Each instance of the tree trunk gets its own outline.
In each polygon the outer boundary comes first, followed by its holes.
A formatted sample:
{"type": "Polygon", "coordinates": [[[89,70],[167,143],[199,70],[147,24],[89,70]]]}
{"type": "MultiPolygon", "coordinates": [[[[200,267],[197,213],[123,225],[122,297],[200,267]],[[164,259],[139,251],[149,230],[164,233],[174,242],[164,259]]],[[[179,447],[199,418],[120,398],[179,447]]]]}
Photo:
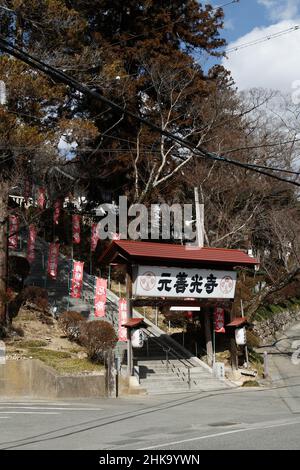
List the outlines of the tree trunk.
{"type": "Polygon", "coordinates": [[[8,187],[6,182],[0,180],[0,323],[5,323],[6,317],[6,306],[5,301],[7,285],[7,266],[8,248],[7,244],[8,242],[7,234],[8,218],[8,205],[7,201],[8,197],[8,187]]]}

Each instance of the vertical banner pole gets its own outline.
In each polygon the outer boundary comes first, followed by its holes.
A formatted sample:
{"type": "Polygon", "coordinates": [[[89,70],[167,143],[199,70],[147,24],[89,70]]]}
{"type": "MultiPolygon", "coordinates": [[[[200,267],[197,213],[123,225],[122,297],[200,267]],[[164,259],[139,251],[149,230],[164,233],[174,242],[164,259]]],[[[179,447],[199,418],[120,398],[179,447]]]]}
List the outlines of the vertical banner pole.
{"type": "MultiPolygon", "coordinates": [[[[132,270],[131,266],[127,266],[126,279],[126,291],[127,311],[128,319],[132,319],[132,270]]],[[[127,351],[127,365],[128,375],[131,376],[133,371],[133,356],[132,352],[131,333],[130,328],[127,329],[128,334],[127,351]]]]}
{"type": "Polygon", "coordinates": [[[69,270],[68,277],[68,305],[67,310],[69,310],[70,304],[70,284],[71,274],[73,270],[73,258],[71,261],[70,267],[71,269],[69,270]]]}
{"type": "Polygon", "coordinates": [[[216,337],[215,326],[213,329],[213,367],[215,366],[216,358],[216,337]]]}

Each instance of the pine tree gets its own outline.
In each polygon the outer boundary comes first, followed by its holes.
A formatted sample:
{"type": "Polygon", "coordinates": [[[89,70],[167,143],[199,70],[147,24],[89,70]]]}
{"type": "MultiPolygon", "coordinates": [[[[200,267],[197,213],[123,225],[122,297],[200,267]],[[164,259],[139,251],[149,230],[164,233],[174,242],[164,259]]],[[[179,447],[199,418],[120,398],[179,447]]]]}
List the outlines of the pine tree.
{"type": "MultiPolygon", "coordinates": [[[[179,95],[182,79],[185,90],[179,106],[173,111],[177,129],[182,128],[187,133],[194,116],[189,116],[195,99],[205,99],[224,72],[221,68],[207,74],[196,61],[199,54],[218,55],[225,42],[219,35],[223,25],[223,12],[208,5],[203,6],[194,0],[175,1],[169,2],[153,0],[138,1],[76,0],[4,0],[0,9],[1,35],[19,47],[66,72],[134,112],[151,119],[159,125],[170,107],[169,94],[179,95]],[[160,81],[166,92],[164,97],[158,88],[160,81]]],[[[107,107],[91,101],[71,88],[56,83],[6,54],[0,56],[0,80],[4,81],[7,89],[7,103],[0,106],[0,163],[1,167],[0,236],[0,290],[5,287],[7,204],[8,194],[11,186],[23,187],[28,176],[32,177],[36,184],[48,184],[53,198],[57,196],[57,188],[49,176],[49,171],[56,165],[64,165],[79,178],[88,194],[91,205],[102,201],[105,192],[126,193],[134,200],[141,200],[154,191],[153,169],[159,167],[162,156],[157,153],[162,142],[160,136],[146,129],[133,119],[117,115],[107,107]],[[76,141],[78,147],[75,158],[60,156],[57,146],[62,137],[67,142],[76,141]]],[[[161,169],[160,177],[164,177],[177,163],[174,158],[161,169]]],[[[170,149],[171,143],[166,141],[165,152],[170,149]]],[[[0,301],[0,317],[4,311],[0,301]]]]}

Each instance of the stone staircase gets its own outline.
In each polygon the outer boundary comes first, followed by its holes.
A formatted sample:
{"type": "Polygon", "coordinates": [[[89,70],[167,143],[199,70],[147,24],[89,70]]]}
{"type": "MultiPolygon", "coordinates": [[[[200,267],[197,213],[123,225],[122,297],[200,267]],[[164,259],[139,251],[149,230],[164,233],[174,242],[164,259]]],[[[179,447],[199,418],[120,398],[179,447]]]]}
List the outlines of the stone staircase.
{"type": "Polygon", "coordinates": [[[138,375],[141,386],[146,389],[148,394],[156,394],[185,393],[189,391],[215,391],[224,389],[229,387],[228,382],[216,378],[209,367],[176,342],[166,334],[162,334],[158,336],[153,336],[153,332],[146,330],[146,340],[143,348],[134,352],[134,363],[137,376],[138,375]]]}
{"type": "MultiPolygon", "coordinates": [[[[172,393],[187,392],[196,390],[200,391],[219,390],[230,386],[228,382],[214,377],[211,368],[142,315],[134,309],[133,317],[143,317],[147,327],[144,331],[146,339],[143,349],[134,349],[133,353],[135,374],[142,388],[147,390],[147,394],[172,393]]],[[[88,319],[93,319],[94,277],[84,272],[82,299],[73,299],[69,298],[70,276],[73,262],[60,255],[58,261],[58,273],[57,280],[53,280],[46,276],[47,267],[48,243],[38,237],[36,244],[36,256],[28,276],[25,281],[25,285],[32,285],[47,288],[50,305],[56,307],[58,315],[66,310],[78,311],[88,319]]],[[[118,296],[108,289],[107,295],[106,318],[114,327],[118,333],[118,296]]],[[[118,343],[116,349],[116,356],[120,358],[120,362],[126,364],[126,343],[118,343]]],[[[20,251],[15,253],[21,256],[25,256],[27,235],[23,235],[20,251]]]]}

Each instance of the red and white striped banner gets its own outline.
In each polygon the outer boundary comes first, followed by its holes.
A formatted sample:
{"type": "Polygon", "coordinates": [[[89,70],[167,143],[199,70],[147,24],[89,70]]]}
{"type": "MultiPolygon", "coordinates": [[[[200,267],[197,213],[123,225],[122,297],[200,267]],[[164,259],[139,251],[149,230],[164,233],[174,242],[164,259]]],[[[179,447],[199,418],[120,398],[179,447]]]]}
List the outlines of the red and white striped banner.
{"type": "Polygon", "coordinates": [[[41,187],[39,187],[37,191],[37,202],[38,206],[40,209],[44,209],[45,208],[46,196],[46,192],[45,188],[41,187]]]}
{"type": "Polygon", "coordinates": [[[71,285],[71,289],[70,296],[73,298],[81,298],[83,279],[83,270],[84,262],[74,261],[73,264],[72,278],[71,285]]]}
{"type": "Polygon", "coordinates": [[[95,301],[94,305],[95,311],[95,317],[104,317],[105,315],[105,310],[107,294],[107,280],[105,279],[100,278],[96,277],[95,294],[95,301]]]}
{"type": "Polygon", "coordinates": [[[80,226],[81,216],[79,215],[73,215],[72,218],[72,230],[73,236],[72,234],[73,243],[75,244],[79,244],[81,240],[80,235],[81,228],[80,226]]]}
{"type": "Polygon", "coordinates": [[[36,227],[34,225],[30,225],[29,228],[29,232],[27,246],[27,259],[29,263],[32,263],[34,261],[35,257],[35,245],[36,241],[37,231],[36,227]]]}
{"type": "Polygon", "coordinates": [[[128,338],[127,337],[127,328],[122,326],[127,320],[127,302],[125,298],[120,298],[119,300],[119,304],[118,331],[119,341],[124,342],[126,342],[128,338]]]}
{"type": "Polygon", "coordinates": [[[9,215],[9,239],[8,244],[9,248],[13,249],[17,249],[18,247],[18,242],[19,222],[19,217],[16,215],[9,215]]]}
{"type": "Polygon", "coordinates": [[[47,270],[48,274],[52,279],[56,279],[57,277],[58,264],[59,248],[59,244],[57,243],[51,243],[49,247],[48,262],[48,266],[47,270]]]}
{"type": "Polygon", "coordinates": [[[57,225],[59,221],[60,213],[62,205],[62,201],[61,200],[57,200],[56,202],[55,200],[54,206],[53,223],[57,225]]]}
{"type": "Polygon", "coordinates": [[[96,224],[92,224],[91,231],[91,250],[93,253],[96,249],[99,238],[97,230],[97,226],[98,224],[94,223],[96,224]]]}
{"type": "Polygon", "coordinates": [[[216,307],[214,311],[214,328],[216,333],[225,333],[225,313],[223,308],[217,307],[216,307]]]}

